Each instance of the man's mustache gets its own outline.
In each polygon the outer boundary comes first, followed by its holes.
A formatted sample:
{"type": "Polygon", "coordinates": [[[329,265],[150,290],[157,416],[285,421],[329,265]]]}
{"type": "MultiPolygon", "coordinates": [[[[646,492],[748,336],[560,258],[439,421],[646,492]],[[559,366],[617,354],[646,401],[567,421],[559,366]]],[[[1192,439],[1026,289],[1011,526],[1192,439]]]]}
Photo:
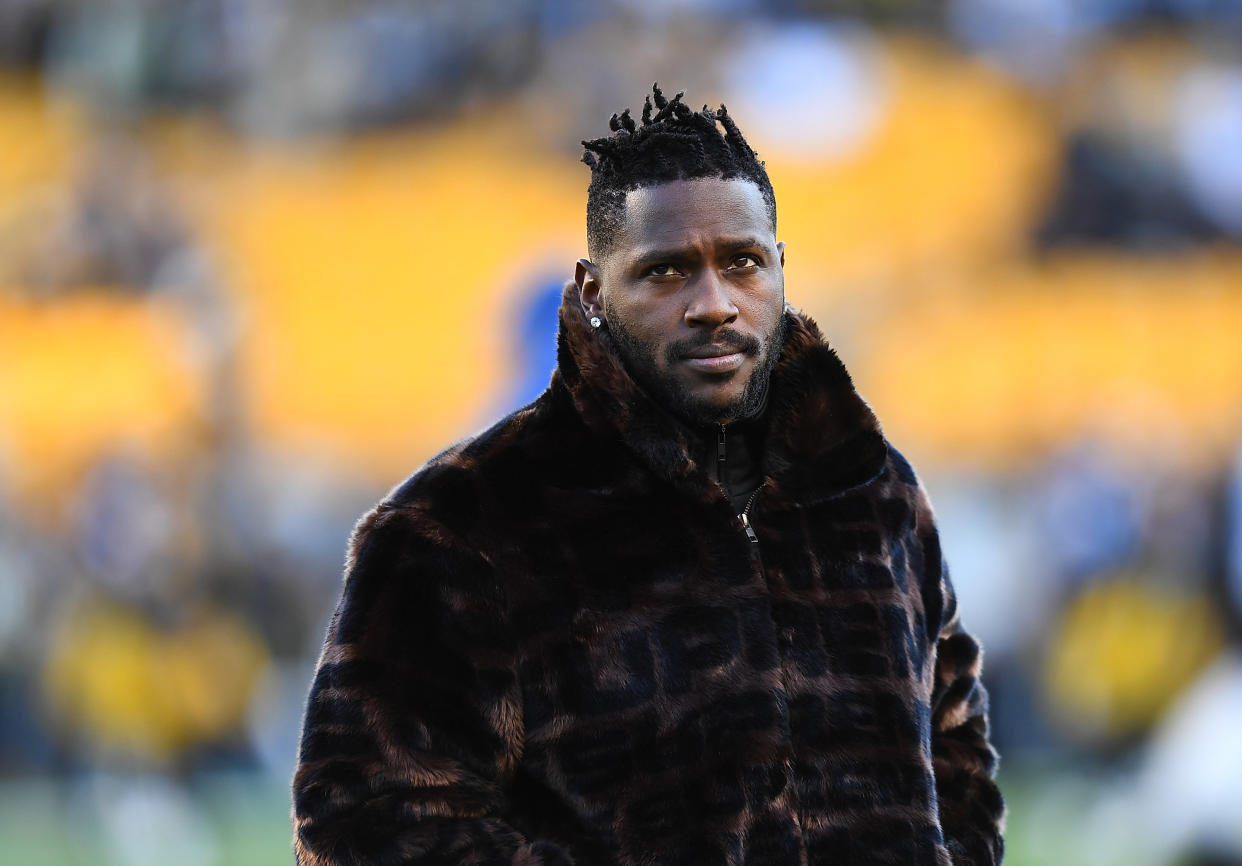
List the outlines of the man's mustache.
{"type": "Polygon", "coordinates": [[[670,344],[666,350],[666,359],[670,364],[689,356],[700,355],[705,350],[719,350],[723,353],[740,352],[750,355],[757,354],[761,348],[760,342],[757,338],[728,329],[716,331],[706,335],[689,337],[670,344]]]}

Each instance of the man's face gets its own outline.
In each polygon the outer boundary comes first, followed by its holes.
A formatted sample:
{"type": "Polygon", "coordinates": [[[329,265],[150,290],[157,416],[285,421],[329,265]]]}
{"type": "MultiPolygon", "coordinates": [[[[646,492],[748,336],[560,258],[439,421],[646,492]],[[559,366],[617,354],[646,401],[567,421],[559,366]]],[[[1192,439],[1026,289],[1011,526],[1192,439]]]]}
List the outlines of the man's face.
{"type": "Polygon", "coordinates": [[[624,228],[616,235],[613,248],[600,263],[579,262],[577,276],[586,315],[601,315],[614,336],[630,373],[655,397],[687,420],[698,423],[726,423],[751,413],[761,405],[768,378],[781,347],[784,303],[783,276],[783,243],[777,243],[759,188],[743,179],[707,178],[673,182],[632,191],[627,195],[624,228]]]}

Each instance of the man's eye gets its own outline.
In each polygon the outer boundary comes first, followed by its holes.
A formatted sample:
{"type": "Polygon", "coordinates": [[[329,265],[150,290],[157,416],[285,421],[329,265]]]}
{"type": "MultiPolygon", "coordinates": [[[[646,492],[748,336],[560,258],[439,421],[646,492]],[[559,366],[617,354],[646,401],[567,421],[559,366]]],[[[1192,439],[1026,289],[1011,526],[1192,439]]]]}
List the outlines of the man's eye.
{"type": "Polygon", "coordinates": [[[654,276],[669,276],[676,275],[678,272],[674,266],[670,264],[657,264],[648,268],[648,274],[654,276]]]}
{"type": "Polygon", "coordinates": [[[731,266],[738,268],[758,267],[759,263],[758,259],[751,255],[743,254],[734,257],[731,262],[731,266]]]}

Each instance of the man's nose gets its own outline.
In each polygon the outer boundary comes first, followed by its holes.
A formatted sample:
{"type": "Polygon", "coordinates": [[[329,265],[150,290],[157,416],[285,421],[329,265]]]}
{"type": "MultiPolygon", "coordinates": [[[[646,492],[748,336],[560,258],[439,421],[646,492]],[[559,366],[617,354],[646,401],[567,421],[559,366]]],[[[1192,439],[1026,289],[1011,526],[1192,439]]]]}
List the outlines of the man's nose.
{"type": "Polygon", "coordinates": [[[714,269],[704,269],[687,287],[691,294],[684,318],[687,324],[698,327],[715,327],[732,322],[737,318],[738,310],[732,299],[728,285],[714,269]]]}

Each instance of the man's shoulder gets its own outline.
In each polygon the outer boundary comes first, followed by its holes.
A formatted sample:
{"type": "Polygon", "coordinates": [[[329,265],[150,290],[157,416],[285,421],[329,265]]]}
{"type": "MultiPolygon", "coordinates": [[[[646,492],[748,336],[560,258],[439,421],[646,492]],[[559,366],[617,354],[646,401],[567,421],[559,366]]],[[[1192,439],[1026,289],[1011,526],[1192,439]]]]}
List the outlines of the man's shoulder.
{"type": "Polygon", "coordinates": [[[892,511],[901,512],[902,523],[920,534],[936,531],[935,514],[924,482],[909,459],[890,442],[885,466],[879,478],[878,493],[892,511]]]}
{"type": "Polygon", "coordinates": [[[397,484],[356,521],[349,544],[349,563],[365,545],[395,550],[417,543],[429,542],[445,548],[471,548],[487,530],[486,503],[503,494],[503,488],[522,482],[509,467],[527,464],[533,438],[546,438],[535,430],[548,428],[545,395],[500,419],[485,430],[463,438],[442,450],[397,484]]]}
{"type": "Polygon", "coordinates": [[[854,490],[854,495],[860,495],[873,501],[885,519],[885,524],[895,529],[900,528],[908,529],[925,524],[931,517],[930,506],[922,480],[909,459],[889,441],[885,438],[886,452],[878,471],[868,483],[854,490]]]}
{"type": "Polygon", "coordinates": [[[885,474],[897,483],[912,488],[918,488],[921,483],[919,477],[910,461],[892,442],[888,440],[888,451],[885,469],[885,474]]]}

